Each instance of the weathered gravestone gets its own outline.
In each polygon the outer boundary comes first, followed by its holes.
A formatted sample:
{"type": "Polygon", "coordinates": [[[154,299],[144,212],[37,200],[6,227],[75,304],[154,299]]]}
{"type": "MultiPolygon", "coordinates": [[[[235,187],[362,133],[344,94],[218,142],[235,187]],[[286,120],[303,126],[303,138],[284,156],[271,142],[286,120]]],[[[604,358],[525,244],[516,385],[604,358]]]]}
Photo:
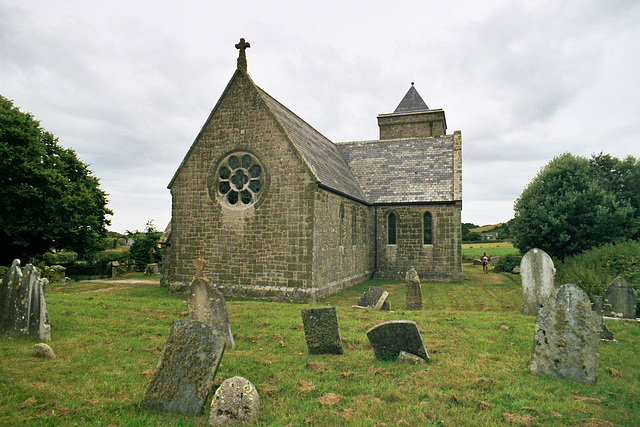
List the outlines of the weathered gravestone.
{"type": "Polygon", "coordinates": [[[107,265],[106,270],[107,268],[107,276],[112,277],[117,277],[119,273],[120,262],[116,261],[110,261],[107,265]]]}
{"type": "MultiPolygon", "coordinates": [[[[601,318],[603,315],[603,296],[595,296],[592,304],[592,308],[601,318]]],[[[603,321],[601,332],[601,339],[606,340],[613,340],[614,338],[612,331],[607,328],[603,321]]]]}
{"type": "Polygon", "coordinates": [[[415,269],[410,269],[406,274],[405,278],[406,286],[406,302],[407,310],[422,310],[422,296],[419,276],[415,269]]]}
{"type": "Polygon", "coordinates": [[[212,399],[209,420],[209,426],[224,426],[231,425],[250,424],[257,420],[259,412],[259,395],[254,385],[248,380],[239,376],[235,376],[224,381],[216,391],[212,399]]]}
{"type": "Polygon", "coordinates": [[[335,307],[325,307],[327,308],[305,309],[301,310],[301,314],[303,322],[305,337],[310,354],[343,354],[342,342],[340,336],[338,322],[335,307]]]}
{"type": "Polygon", "coordinates": [[[607,288],[604,295],[603,315],[609,317],[629,318],[636,319],[637,298],[637,294],[634,288],[629,285],[625,279],[621,277],[617,277],[607,288]]]}
{"type": "Polygon", "coordinates": [[[556,378],[595,384],[597,380],[597,374],[600,340],[602,325],[602,317],[591,308],[591,304],[587,295],[583,290],[572,284],[565,284],[553,292],[550,298],[539,311],[536,320],[534,339],[530,370],[534,374],[550,376],[556,378]]]}
{"type": "Polygon", "coordinates": [[[223,294],[205,278],[202,275],[203,261],[199,260],[196,264],[197,271],[196,276],[189,286],[189,292],[187,296],[187,303],[191,319],[200,321],[210,326],[216,330],[225,338],[227,347],[235,348],[235,344],[233,336],[225,299],[223,294]]]}
{"type": "Polygon", "coordinates": [[[402,351],[413,354],[425,360],[429,358],[416,323],[409,320],[396,320],[381,323],[369,329],[366,334],[377,358],[381,360],[391,360],[396,361],[402,351]]]}
{"type": "Polygon", "coordinates": [[[523,299],[522,314],[529,315],[536,315],[539,307],[544,304],[554,290],[554,280],[555,270],[552,259],[541,249],[534,248],[528,251],[523,257],[520,264],[523,294],[523,299]]]}
{"type": "MultiPolygon", "coordinates": [[[[358,299],[357,305],[361,307],[375,307],[384,292],[382,288],[378,287],[369,287],[369,291],[364,292],[364,296],[358,299]]],[[[387,300],[381,305],[381,310],[390,311],[390,304],[387,300]]]]}
{"type": "Polygon", "coordinates": [[[151,381],[145,393],[144,405],[150,409],[181,414],[187,416],[193,416],[201,414],[206,400],[212,388],[216,372],[222,358],[225,347],[225,340],[217,331],[202,322],[187,319],[175,322],[171,329],[166,343],[151,381]]]}
{"type": "Polygon", "coordinates": [[[39,269],[28,263],[22,271],[19,266],[21,261],[14,260],[11,267],[3,279],[0,291],[0,334],[6,334],[11,335],[16,334],[25,335],[43,341],[51,341],[51,329],[49,324],[47,308],[44,293],[44,281],[40,277],[39,269]]]}

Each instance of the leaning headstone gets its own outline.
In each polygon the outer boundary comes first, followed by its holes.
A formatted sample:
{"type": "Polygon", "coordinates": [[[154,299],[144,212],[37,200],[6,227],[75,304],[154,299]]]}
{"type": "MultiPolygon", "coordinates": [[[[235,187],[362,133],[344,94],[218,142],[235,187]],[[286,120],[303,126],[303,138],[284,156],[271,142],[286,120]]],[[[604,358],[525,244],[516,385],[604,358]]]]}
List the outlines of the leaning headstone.
{"type": "Polygon", "coordinates": [[[0,334],[14,334],[25,335],[41,341],[51,341],[51,329],[49,324],[47,308],[44,295],[44,281],[40,277],[40,271],[30,263],[22,271],[19,266],[21,261],[14,260],[12,266],[3,279],[0,291],[0,334]]]}
{"type": "Polygon", "coordinates": [[[209,426],[220,426],[250,424],[257,420],[259,411],[259,395],[254,385],[248,380],[239,376],[235,376],[224,381],[216,391],[212,399],[209,420],[209,426]]]}
{"type": "Polygon", "coordinates": [[[572,284],[565,284],[554,291],[549,299],[539,311],[536,320],[534,339],[530,370],[534,374],[550,376],[556,378],[595,384],[597,380],[599,350],[602,325],[602,317],[592,309],[588,296],[583,290],[572,284]]]}
{"type": "Polygon", "coordinates": [[[523,257],[520,264],[523,294],[523,299],[522,314],[529,315],[536,315],[539,307],[544,304],[554,290],[554,280],[555,270],[552,259],[541,249],[534,248],[528,251],[523,257]]]}
{"type": "Polygon", "coordinates": [[[381,323],[369,329],[366,334],[377,358],[381,360],[391,360],[396,361],[402,351],[415,355],[425,360],[429,358],[416,323],[410,320],[396,320],[381,323]]]}
{"type": "Polygon", "coordinates": [[[406,286],[406,302],[407,310],[422,310],[422,296],[419,276],[415,269],[410,269],[406,274],[405,278],[406,286]]]}
{"type": "Polygon", "coordinates": [[[223,294],[202,275],[202,270],[204,266],[204,262],[200,259],[197,263],[197,271],[196,276],[189,286],[189,292],[187,296],[187,304],[190,314],[191,319],[200,321],[210,326],[218,331],[225,339],[227,347],[235,348],[235,344],[233,336],[225,299],[223,294]]]}
{"type": "Polygon", "coordinates": [[[380,298],[378,300],[373,308],[373,310],[375,310],[380,311],[384,305],[389,295],[389,292],[385,291],[384,291],[380,298]]]}
{"type": "Polygon", "coordinates": [[[327,307],[325,308],[305,309],[301,310],[301,314],[303,322],[304,331],[309,353],[312,354],[343,354],[342,342],[340,337],[338,321],[335,307],[327,307]]]}
{"type": "MultiPolygon", "coordinates": [[[[384,292],[382,288],[378,287],[369,287],[369,290],[364,293],[363,297],[358,299],[357,305],[361,307],[374,307],[384,292]]],[[[390,309],[390,304],[387,300],[381,307],[382,310],[389,311],[390,309]]]]}
{"type": "Polygon", "coordinates": [[[194,320],[185,319],[175,322],[171,329],[166,343],[151,381],[145,393],[144,405],[150,409],[181,414],[187,416],[194,416],[202,413],[206,399],[213,387],[213,382],[225,348],[225,340],[212,328],[204,323],[194,320]]]}
{"type": "Polygon", "coordinates": [[[637,298],[637,294],[634,288],[629,285],[623,277],[617,277],[607,288],[604,295],[604,305],[605,309],[603,315],[607,317],[629,318],[636,319],[637,298]]]}

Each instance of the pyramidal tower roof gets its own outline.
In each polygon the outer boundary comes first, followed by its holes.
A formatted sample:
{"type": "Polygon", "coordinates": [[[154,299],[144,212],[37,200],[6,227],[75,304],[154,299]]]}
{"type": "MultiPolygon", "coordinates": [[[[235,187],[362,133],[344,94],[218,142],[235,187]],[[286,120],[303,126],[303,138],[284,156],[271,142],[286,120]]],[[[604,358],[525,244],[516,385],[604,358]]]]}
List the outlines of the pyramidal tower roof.
{"type": "Polygon", "coordinates": [[[408,113],[424,111],[428,111],[429,109],[427,105],[421,97],[418,92],[415,88],[413,81],[410,88],[400,103],[395,110],[394,113],[408,113]]]}

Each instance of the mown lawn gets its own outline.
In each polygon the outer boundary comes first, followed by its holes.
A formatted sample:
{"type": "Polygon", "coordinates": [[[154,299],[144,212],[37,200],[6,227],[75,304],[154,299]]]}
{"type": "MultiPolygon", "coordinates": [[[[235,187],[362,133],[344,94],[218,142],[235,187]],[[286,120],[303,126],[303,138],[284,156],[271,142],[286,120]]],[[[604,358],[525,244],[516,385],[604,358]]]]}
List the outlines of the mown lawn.
{"type": "MultiPolygon", "coordinates": [[[[227,303],[237,348],[226,350],[216,380],[242,375],[254,383],[259,391],[261,411],[258,425],[286,426],[509,425],[640,425],[640,323],[607,321],[619,343],[601,345],[598,385],[583,384],[531,375],[528,371],[535,317],[520,315],[521,289],[518,276],[497,273],[481,274],[481,267],[464,264],[464,283],[422,283],[424,307],[420,312],[406,311],[403,282],[369,281],[353,287],[316,304],[295,304],[229,299],[227,303]],[[417,365],[378,361],[374,356],[364,331],[381,321],[407,318],[417,322],[431,358],[427,364],[417,365]],[[345,355],[308,355],[300,313],[302,308],[336,306],[345,355]],[[370,285],[380,286],[390,292],[391,312],[366,312],[351,307],[370,285]]],[[[59,358],[49,361],[33,357],[33,341],[22,338],[0,337],[0,425],[207,426],[208,413],[192,418],[146,410],[141,403],[172,323],[188,316],[185,297],[168,295],[166,288],[129,280],[113,282],[80,282],[64,287],[52,286],[46,296],[52,329],[52,347],[59,358]]]]}

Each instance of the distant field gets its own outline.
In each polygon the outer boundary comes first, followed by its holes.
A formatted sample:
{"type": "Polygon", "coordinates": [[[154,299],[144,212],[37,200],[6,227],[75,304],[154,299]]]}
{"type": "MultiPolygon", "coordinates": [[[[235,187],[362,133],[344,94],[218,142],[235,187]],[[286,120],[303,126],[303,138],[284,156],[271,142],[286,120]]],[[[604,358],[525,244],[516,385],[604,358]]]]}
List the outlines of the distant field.
{"type": "Polygon", "coordinates": [[[510,242],[485,242],[481,243],[462,244],[462,253],[463,257],[468,258],[475,256],[481,256],[486,251],[489,256],[501,256],[514,253],[519,253],[518,249],[514,248],[510,242]]]}
{"type": "Polygon", "coordinates": [[[499,227],[505,223],[497,223],[499,224],[486,225],[468,230],[471,232],[475,232],[480,233],[492,230],[495,228],[499,227]]]}

